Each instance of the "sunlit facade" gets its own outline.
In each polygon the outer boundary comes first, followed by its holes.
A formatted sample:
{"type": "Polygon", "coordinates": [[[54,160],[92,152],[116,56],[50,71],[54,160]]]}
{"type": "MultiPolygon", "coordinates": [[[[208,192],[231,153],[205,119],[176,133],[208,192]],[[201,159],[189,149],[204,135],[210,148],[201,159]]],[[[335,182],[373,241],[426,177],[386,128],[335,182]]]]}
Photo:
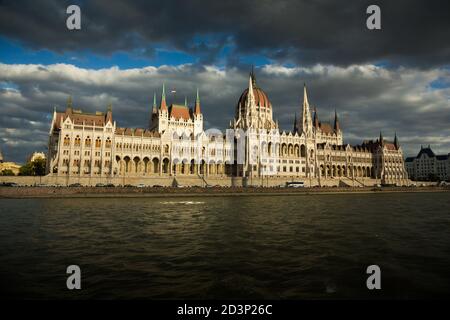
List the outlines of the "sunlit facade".
{"type": "Polygon", "coordinates": [[[70,100],[65,112],[54,111],[49,137],[47,168],[49,174],[57,176],[104,177],[194,176],[199,177],[238,177],[244,180],[259,178],[313,179],[319,185],[326,181],[337,179],[343,184],[352,185],[365,184],[363,180],[374,179],[378,183],[405,185],[408,181],[402,150],[396,136],[393,142],[386,141],[382,136],[372,141],[364,141],[361,145],[353,146],[343,143],[343,134],[337,112],[332,123],[320,122],[317,109],[311,110],[306,87],[303,91],[303,102],[299,109],[300,118],[296,119],[292,131],[281,131],[273,116],[273,107],[266,93],[257,85],[253,71],[249,78],[248,87],[244,90],[235,107],[235,115],[225,133],[215,130],[205,130],[198,89],[194,105],[190,107],[187,103],[167,105],[164,86],[158,106],[154,97],[148,128],[119,128],[113,118],[111,105],[106,112],[86,113],[74,109],[70,100]]]}

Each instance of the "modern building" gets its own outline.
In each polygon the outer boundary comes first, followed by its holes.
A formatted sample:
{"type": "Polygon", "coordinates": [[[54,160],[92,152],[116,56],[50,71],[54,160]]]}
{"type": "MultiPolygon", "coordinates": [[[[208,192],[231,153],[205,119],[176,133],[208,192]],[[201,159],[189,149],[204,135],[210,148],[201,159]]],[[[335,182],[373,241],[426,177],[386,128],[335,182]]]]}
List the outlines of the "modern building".
{"type": "Polygon", "coordinates": [[[416,157],[410,157],[406,158],[405,163],[406,168],[408,173],[411,180],[425,181],[429,180],[433,180],[450,181],[450,153],[446,155],[435,155],[429,144],[427,148],[422,146],[420,150],[416,157]]]}
{"type": "Polygon", "coordinates": [[[148,128],[120,128],[113,119],[112,106],[105,112],[87,113],[74,109],[70,99],[64,112],[54,111],[49,137],[47,168],[49,174],[56,176],[109,178],[120,177],[185,176],[200,177],[204,180],[212,177],[226,179],[231,177],[241,179],[243,185],[264,179],[309,180],[311,185],[322,185],[333,179],[349,185],[380,184],[408,185],[408,179],[404,164],[402,150],[396,136],[393,142],[386,141],[382,135],[376,140],[365,141],[360,145],[352,146],[343,142],[343,131],[336,111],[333,123],[320,121],[318,111],[310,107],[306,85],[303,89],[303,102],[299,109],[300,118],[295,120],[293,131],[280,131],[277,121],[273,119],[273,107],[267,95],[258,85],[253,70],[250,75],[248,85],[239,98],[235,108],[235,115],[225,133],[218,130],[204,130],[200,97],[197,89],[195,103],[191,108],[187,103],[167,105],[164,84],[159,107],[154,96],[148,128]]]}

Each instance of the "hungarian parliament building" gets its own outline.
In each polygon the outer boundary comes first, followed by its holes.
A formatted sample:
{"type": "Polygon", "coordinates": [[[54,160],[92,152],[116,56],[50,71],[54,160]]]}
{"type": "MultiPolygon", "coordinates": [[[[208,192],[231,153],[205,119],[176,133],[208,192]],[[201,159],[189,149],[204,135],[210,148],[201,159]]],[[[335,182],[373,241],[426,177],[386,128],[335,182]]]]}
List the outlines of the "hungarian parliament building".
{"type": "Polygon", "coordinates": [[[54,110],[49,137],[47,168],[49,176],[60,177],[74,181],[120,181],[124,178],[142,182],[180,179],[195,185],[197,180],[212,184],[236,185],[273,185],[293,181],[303,181],[311,185],[369,185],[380,184],[407,185],[409,181],[404,162],[402,149],[396,135],[392,142],[385,140],[381,133],[378,139],[365,141],[358,145],[344,144],[342,128],[336,111],[332,123],[320,121],[317,110],[310,107],[306,86],[303,91],[303,103],[299,107],[300,117],[296,117],[292,132],[281,131],[273,116],[273,107],[266,93],[257,85],[253,70],[249,75],[248,87],[243,91],[236,104],[234,116],[225,132],[213,129],[205,130],[203,126],[203,116],[198,89],[194,106],[183,103],[167,105],[164,84],[159,105],[154,95],[148,128],[125,128],[117,126],[110,105],[106,112],[87,113],[75,109],[70,98],[64,113],[54,110]]]}

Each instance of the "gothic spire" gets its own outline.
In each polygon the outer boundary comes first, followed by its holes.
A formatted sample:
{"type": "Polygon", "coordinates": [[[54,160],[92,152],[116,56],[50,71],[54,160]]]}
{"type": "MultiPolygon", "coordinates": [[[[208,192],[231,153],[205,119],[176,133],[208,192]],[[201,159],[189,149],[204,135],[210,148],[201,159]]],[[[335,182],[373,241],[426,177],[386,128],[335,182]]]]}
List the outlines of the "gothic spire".
{"type": "Polygon", "coordinates": [[[199,91],[197,87],[196,99],[195,106],[195,110],[194,110],[196,115],[202,114],[201,113],[200,104],[199,91]]]}
{"type": "Polygon", "coordinates": [[[109,121],[112,122],[112,103],[110,102],[107,107],[106,120],[107,123],[109,121]]]}
{"type": "Polygon", "coordinates": [[[156,92],[154,92],[153,103],[152,109],[152,113],[155,114],[157,113],[157,109],[156,96],[156,92]]]}
{"type": "Polygon", "coordinates": [[[163,82],[162,92],[160,108],[160,110],[165,110],[167,111],[166,97],[165,94],[165,85],[163,82]]]}
{"type": "Polygon", "coordinates": [[[399,149],[400,146],[399,143],[396,132],[395,131],[394,143],[394,147],[395,145],[396,149],[399,149]]]}
{"type": "Polygon", "coordinates": [[[319,128],[319,122],[318,113],[316,108],[314,108],[314,112],[313,125],[315,128],[319,128]]]}
{"type": "Polygon", "coordinates": [[[67,108],[70,108],[71,110],[72,106],[72,97],[70,94],[67,100],[67,108]]]}
{"type": "Polygon", "coordinates": [[[253,86],[256,86],[256,80],[254,70],[254,66],[252,63],[252,68],[251,70],[250,77],[252,81],[253,86]]]}
{"type": "Polygon", "coordinates": [[[295,112],[294,120],[294,124],[293,131],[294,133],[298,132],[297,119],[297,115],[295,112]]]}
{"type": "Polygon", "coordinates": [[[250,75],[249,80],[248,95],[248,99],[247,97],[248,104],[252,105],[253,104],[255,100],[253,88],[253,78],[251,73],[250,75]]]}
{"type": "Polygon", "coordinates": [[[303,101],[302,114],[301,127],[301,131],[303,131],[306,133],[311,132],[312,128],[312,122],[309,104],[307,94],[306,84],[304,84],[304,94],[303,101]]]}
{"type": "Polygon", "coordinates": [[[382,137],[382,133],[380,130],[379,142],[382,147],[384,144],[383,135],[382,137]]]}
{"type": "Polygon", "coordinates": [[[338,118],[336,108],[335,110],[335,114],[334,125],[334,129],[336,132],[340,131],[340,125],[339,120],[338,118]]]}
{"type": "Polygon", "coordinates": [[[304,83],[304,99],[303,103],[304,107],[306,104],[309,108],[309,104],[307,94],[306,83],[304,83]]]}

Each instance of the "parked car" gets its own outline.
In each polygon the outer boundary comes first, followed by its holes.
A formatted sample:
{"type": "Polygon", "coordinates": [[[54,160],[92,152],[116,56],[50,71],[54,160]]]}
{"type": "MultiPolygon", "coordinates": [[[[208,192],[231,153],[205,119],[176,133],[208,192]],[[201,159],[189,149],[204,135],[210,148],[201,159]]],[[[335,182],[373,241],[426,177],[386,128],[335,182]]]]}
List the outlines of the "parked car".
{"type": "Polygon", "coordinates": [[[70,184],[69,187],[79,187],[83,186],[79,183],[72,183],[74,184],[70,184]]]}
{"type": "Polygon", "coordinates": [[[105,187],[106,185],[102,183],[98,183],[94,186],[97,187],[105,187]]]}
{"type": "Polygon", "coordinates": [[[18,184],[11,182],[5,182],[1,185],[7,187],[17,187],[18,185],[18,184]]]}
{"type": "Polygon", "coordinates": [[[148,187],[144,184],[141,183],[136,186],[138,188],[143,188],[148,187]]]}

